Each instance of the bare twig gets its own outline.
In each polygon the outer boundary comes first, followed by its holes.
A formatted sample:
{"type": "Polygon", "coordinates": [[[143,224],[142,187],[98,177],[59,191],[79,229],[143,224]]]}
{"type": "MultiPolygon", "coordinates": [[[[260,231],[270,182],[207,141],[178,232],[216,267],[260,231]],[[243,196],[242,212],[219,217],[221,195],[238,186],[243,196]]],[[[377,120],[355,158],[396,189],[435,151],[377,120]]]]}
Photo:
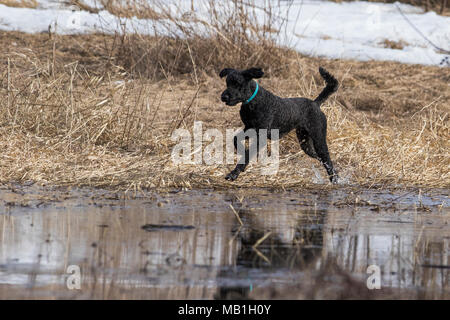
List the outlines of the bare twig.
{"type": "Polygon", "coordinates": [[[236,211],[232,205],[233,204],[229,204],[229,205],[236,217],[241,226],[243,225],[243,223],[239,215],[236,211]]]}

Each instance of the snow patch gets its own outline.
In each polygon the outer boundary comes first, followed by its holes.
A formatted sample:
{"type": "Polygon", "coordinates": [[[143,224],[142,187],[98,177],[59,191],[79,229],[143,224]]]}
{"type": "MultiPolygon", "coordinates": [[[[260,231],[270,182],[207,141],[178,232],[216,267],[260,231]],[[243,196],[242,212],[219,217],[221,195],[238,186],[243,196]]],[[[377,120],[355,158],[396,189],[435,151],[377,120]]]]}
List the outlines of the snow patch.
{"type": "MultiPolygon", "coordinates": [[[[441,49],[450,50],[450,17],[440,16],[433,12],[424,13],[422,9],[410,5],[361,2],[351,2],[337,3],[325,1],[303,1],[271,1],[278,18],[274,26],[282,30],[275,39],[280,45],[287,46],[307,55],[340,59],[354,59],[362,61],[377,60],[387,60],[413,64],[436,65],[448,66],[443,62],[450,55],[438,51],[429,41],[441,49]],[[384,40],[405,44],[396,49],[382,46],[384,40]],[[422,35],[413,28],[411,24],[419,30],[422,35]]],[[[96,32],[112,33],[117,32],[137,32],[143,34],[151,34],[155,32],[168,35],[179,34],[178,28],[166,20],[125,19],[116,17],[105,10],[101,10],[95,14],[65,6],[60,2],[49,0],[40,0],[38,9],[22,8],[14,8],[0,5],[0,30],[19,31],[30,33],[53,32],[60,34],[78,34],[96,32]]],[[[171,1],[164,2],[167,10],[177,17],[193,16],[205,20],[209,18],[207,0],[194,1],[194,12],[191,11],[191,0],[171,1]]],[[[254,0],[255,7],[252,11],[259,23],[264,23],[265,13],[261,8],[267,6],[269,0],[254,0]]],[[[91,7],[103,9],[97,0],[84,1],[91,7]]],[[[206,26],[198,24],[198,31],[207,33],[206,26]]],[[[218,8],[227,8],[227,2],[232,0],[223,0],[218,8]]]]}

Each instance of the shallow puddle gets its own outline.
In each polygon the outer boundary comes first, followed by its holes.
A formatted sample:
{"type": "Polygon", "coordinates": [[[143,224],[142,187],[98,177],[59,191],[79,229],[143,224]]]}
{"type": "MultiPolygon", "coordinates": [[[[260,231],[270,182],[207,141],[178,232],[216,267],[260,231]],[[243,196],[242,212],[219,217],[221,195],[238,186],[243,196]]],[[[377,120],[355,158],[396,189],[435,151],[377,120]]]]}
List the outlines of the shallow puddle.
{"type": "Polygon", "coordinates": [[[338,189],[275,193],[264,190],[235,190],[227,192],[197,190],[159,194],[155,193],[143,194],[132,197],[107,191],[83,189],[63,190],[46,190],[32,186],[0,189],[0,298],[28,298],[163,299],[264,298],[315,299],[328,298],[450,298],[450,210],[447,190],[435,190],[426,192],[338,189]]]}

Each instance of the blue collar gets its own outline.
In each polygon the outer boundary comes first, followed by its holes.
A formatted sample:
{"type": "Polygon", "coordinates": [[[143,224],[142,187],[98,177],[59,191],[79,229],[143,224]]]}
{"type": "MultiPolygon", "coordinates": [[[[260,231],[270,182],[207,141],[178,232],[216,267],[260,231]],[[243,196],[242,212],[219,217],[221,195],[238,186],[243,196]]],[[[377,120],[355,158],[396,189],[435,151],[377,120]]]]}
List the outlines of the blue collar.
{"type": "Polygon", "coordinates": [[[257,82],[255,82],[256,84],[256,88],[254,92],[250,98],[244,102],[243,103],[243,104],[247,104],[253,100],[257,94],[259,89],[259,86],[257,82]]]}

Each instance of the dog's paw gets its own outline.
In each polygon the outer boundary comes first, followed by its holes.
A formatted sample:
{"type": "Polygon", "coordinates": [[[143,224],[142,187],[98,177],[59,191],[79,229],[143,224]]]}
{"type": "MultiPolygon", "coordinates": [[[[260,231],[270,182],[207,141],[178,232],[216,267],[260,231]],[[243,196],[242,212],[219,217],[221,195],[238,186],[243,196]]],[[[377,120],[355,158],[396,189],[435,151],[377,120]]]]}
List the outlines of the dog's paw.
{"type": "Polygon", "coordinates": [[[233,181],[237,179],[239,175],[239,173],[237,173],[233,171],[231,172],[227,175],[226,174],[225,179],[229,181],[233,181]]]}
{"type": "Polygon", "coordinates": [[[330,180],[332,184],[338,184],[339,182],[339,176],[336,174],[334,174],[334,175],[330,177],[330,180]]]}

